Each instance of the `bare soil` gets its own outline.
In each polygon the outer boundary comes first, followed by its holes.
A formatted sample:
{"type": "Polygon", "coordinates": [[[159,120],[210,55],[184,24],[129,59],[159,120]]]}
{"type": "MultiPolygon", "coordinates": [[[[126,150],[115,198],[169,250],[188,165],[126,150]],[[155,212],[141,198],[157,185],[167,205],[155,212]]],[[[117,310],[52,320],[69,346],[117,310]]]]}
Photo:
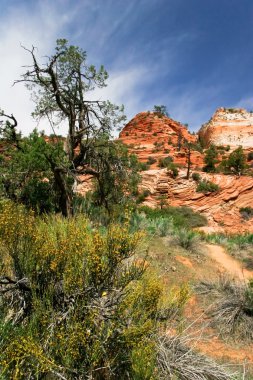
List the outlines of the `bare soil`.
{"type": "MultiPolygon", "coordinates": [[[[241,262],[230,256],[222,246],[202,243],[199,249],[199,254],[194,254],[177,246],[173,247],[168,238],[156,238],[151,242],[149,251],[151,264],[156,267],[165,280],[164,282],[168,288],[172,286],[179,286],[185,283],[193,285],[202,280],[215,280],[222,274],[226,274],[235,280],[246,281],[253,278],[253,271],[244,269],[241,262]]],[[[216,329],[210,327],[209,320],[205,313],[206,309],[212,302],[211,298],[207,295],[204,300],[197,295],[193,294],[186,306],[184,314],[186,320],[187,332],[196,336],[194,343],[194,347],[204,354],[226,364],[235,365],[235,369],[242,368],[245,364],[247,368],[247,375],[243,379],[253,379],[253,345],[246,342],[238,342],[229,337],[225,340],[221,337],[216,329]]]]}
{"type": "Polygon", "coordinates": [[[240,261],[237,260],[233,258],[228,254],[227,254],[225,250],[222,246],[209,244],[205,246],[208,248],[207,254],[220,265],[221,265],[221,271],[225,271],[226,272],[236,279],[243,280],[248,280],[253,278],[253,271],[248,270],[244,268],[243,267],[240,261]]]}

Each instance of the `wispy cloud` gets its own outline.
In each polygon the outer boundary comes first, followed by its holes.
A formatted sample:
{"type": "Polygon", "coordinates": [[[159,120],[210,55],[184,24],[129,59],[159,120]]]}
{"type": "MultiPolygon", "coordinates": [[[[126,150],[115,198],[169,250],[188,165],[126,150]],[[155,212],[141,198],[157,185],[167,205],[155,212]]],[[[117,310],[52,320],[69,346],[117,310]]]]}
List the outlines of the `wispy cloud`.
{"type": "MultiPolygon", "coordinates": [[[[3,74],[1,80],[0,103],[0,108],[4,109],[7,113],[13,113],[19,121],[19,127],[25,135],[38,125],[30,116],[33,109],[34,105],[31,101],[29,93],[23,84],[19,84],[12,86],[14,80],[19,78],[21,74],[25,71],[24,67],[32,62],[28,52],[21,48],[21,44],[29,48],[37,45],[39,49],[37,53],[39,57],[50,54],[56,39],[60,35],[69,33],[69,26],[78,34],[79,25],[73,29],[75,19],[80,11],[89,10],[97,11],[98,2],[93,5],[89,2],[77,2],[75,7],[70,8],[69,1],[59,0],[54,5],[48,1],[38,2],[33,12],[32,17],[27,7],[9,8],[5,18],[1,19],[0,34],[0,44],[2,48],[2,58],[0,61],[0,69],[3,74]]],[[[92,98],[100,97],[98,98],[108,99],[117,104],[124,104],[126,108],[127,116],[130,117],[141,110],[141,83],[148,74],[147,68],[143,65],[138,64],[123,68],[121,71],[115,70],[111,72],[108,82],[108,86],[102,90],[96,90],[93,94],[91,93],[92,98]]],[[[112,33],[116,31],[120,23],[127,15],[130,10],[131,6],[129,6],[117,21],[114,22],[99,41],[99,45],[103,45],[112,33]]],[[[102,24],[99,29],[95,32],[93,28],[89,31],[90,35],[96,39],[103,28],[102,24]]],[[[38,128],[46,130],[47,134],[51,132],[47,122],[40,122],[38,128]]],[[[86,41],[89,49],[91,38],[86,41]]]]}
{"type": "MultiPolygon", "coordinates": [[[[196,0],[199,6],[195,12],[187,2],[176,0],[130,0],[126,2],[111,0],[50,0],[24,1],[12,0],[5,2],[0,17],[1,74],[0,91],[0,108],[15,115],[19,121],[19,126],[25,134],[37,126],[30,116],[34,106],[30,99],[30,94],[22,84],[12,87],[13,82],[25,69],[21,67],[30,63],[30,56],[20,47],[20,43],[28,47],[34,45],[38,47],[38,56],[49,55],[52,51],[56,38],[63,37],[69,39],[70,43],[79,46],[88,52],[88,62],[97,65],[104,64],[109,73],[108,86],[100,92],[96,90],[92,96],[110,100],[117,104],[124,103],[127,117],[132,118],[136,113],[153,108],[154,104],[165,104],[172,117],[182,122],[187,122],[195,130],[210,118],[217,107],[235,103],[239,106],[251,108],[253,100],[250,95],[250,91],[239,101],[241,94],[237,91],[242,79],[232,82],[236,77],[232,62],[231,67],[226,63],[232,59],[227,49],[223,54],[225,43],[215,28],[211,29],[212,23],[207,24],[206,13],[197,13],[206,11],[207,6],[200,0],[196,0]],[[219,46],[219,56],[213,55],[212,46],[219,46]]],[[[237,57],[238,43],[229,47],[237,57]]],[[[38,126],[50,132],[46,122],[38,126]]],[[[211,10],[216,17],[217,8],[213,5],[211,10]]],[[[218,0],[213,0],[212,4],[218,4],[218,0]]],[[[237,28],[233,38],[239,34],[237,28]]],[[[227,9],[223,7],[224,15],[227,9]]]]}
{"type": "Polygon", "coordinates": [[[251,96],[250,97],[246,97],[241,99],[240,100],[235,106],[237,109],[237,107],[240,108],[244,108],[250,111],[253,110],[253,97],[251,96]]]}
{"type": "MultiPolygon", "coordinates": [[[[4,15],[0,20],[0,37],[1,55],[0,66],[1,78],[0,107],[8,113],[13,113],[19,121],[19,128],[26,134],[36,127],[36,123],[30,116],[33,109],[33,103],[31,102],[29,93],[23,84],[13,85],[14,80],[19,79],[21,74],[25,71],[25,66],[31,63],[31,58],[27,52],[21,47],[21,44],[29,48],[35,45],[39,47],[38,56],[50,53],[55,40],[66,25],[74,19],[74,11],[60,14],[57,11],[56,7],[50,5],[50,1],[39,1],[32,13],[25,6],[9,7],[4,15]]],[[[47,125],[41,125],[41,129],[47,125]]]]}
{"type": "Polygon", "coordinates": [[[134,66],[122,71],[113,72],[108,79],[108,86],[101,89],[97,89],[91,93],[89,95],[92,100],[106,100],[108,99],[112,102],[118,105],[124,104],[125,108],[125,112],[128,119],[132,118],[137,113],[143,110],[143,103],[141,95],[141,88],[143,85],[143,79],[147,77],[149,72],[147,67],[139,65],[141,66],[134,66]]]}

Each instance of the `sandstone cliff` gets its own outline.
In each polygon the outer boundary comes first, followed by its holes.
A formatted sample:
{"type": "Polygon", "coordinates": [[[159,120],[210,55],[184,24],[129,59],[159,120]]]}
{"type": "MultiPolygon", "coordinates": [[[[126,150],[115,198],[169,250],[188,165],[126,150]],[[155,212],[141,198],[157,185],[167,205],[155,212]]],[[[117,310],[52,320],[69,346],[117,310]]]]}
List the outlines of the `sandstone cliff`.
{"type": "Polygon", "coordinates": [[[253,112],[248,112],[244,109],[239,109],[237,108],[233,109],[219,108],[214,114],[208,123],[204,124],[198,133],[200,139],[206,147],[210,145],[210,144],[214,144],[218,146],[225,146],[230,145],[233,149],[241,145],[245,149],[249,148],[253,148],[253,112]]]}

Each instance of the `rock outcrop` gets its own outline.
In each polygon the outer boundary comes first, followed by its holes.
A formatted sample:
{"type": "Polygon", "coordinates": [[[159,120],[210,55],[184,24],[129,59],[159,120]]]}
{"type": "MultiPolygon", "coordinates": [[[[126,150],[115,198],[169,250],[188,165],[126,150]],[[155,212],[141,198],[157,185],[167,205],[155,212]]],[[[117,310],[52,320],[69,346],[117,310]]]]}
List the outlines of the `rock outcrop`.
{"type": "Polygon", "coordinates": [[[148,189],[150,194],[143,203],[151,207],[156,207],[159,202],[159,198],[162,194],[167,199],[168,203],[173,206],[187,206],[205,215],[209,222],[209,226],[207,230],[214,231],[224,231],[235,233],[239,233],[247,231],[253,232],[253,219],[249,220],[244,220],[241,215],[239,209],[245,207],[252,205],[253,178],[245,176],[238,177],[230,175],[201,173],[202,179],[214,182],[219,186],[220,190],[215,193],[207,193],[207,194],[196,192],[196,182],[191,179],[185,180],[186,170],[184,169],[180,170],[178,177],[174,179],[168,174],[166,169],[150,170],[142,173],[142,180],[141,189],[148,189]]]}
{"type": "MultiPolygon", "coordinates": [[[[166,116],[158,114],[154,112],[143,112],[136,115],[124,128],[118,137],[124,144],[128,145],[130,151],[138,156],[138,159],[142,162],[146,162],[151,158],[156,161],[150,166],[153,168],[157,168],[157,164],[160,158],[171,156],[176,164],[186,165],[186,150],[184,146],[184,141],[186,140],[192,143],[197,143],[197,136],[190,133],[186,126],[166,116]]],[[[193,166],[203,166],[203,159],[202,154],[194,150],[191,155],[191,159],[193,166]]]]}
{"type": "Polygon", "coordinates": [[[249,112],[244,109],[235,108],[233,109],[219,108],[214,114],[208,123],[204,124],[198,133],[199,137],[201,141],[206,147],[212,144],[219,146],[225,146],[229,145],[231,148],[235,148],[241,146],[245,149],[249,148],[253,148],[253,112],[249,112]]]}
{"type": "MultiPolygon", "coordinates": [[[[202,172],[204,155],[198,151],[197,141],[198,136],[191,134],[184,125],[167,117],[151,112],[142,112],[135,116],[125,127],[120,134],[119,139],[128,146],[129,150],[137,155],[140,161],[148,163],[149,169],[141,172],[142,179],[139,191],[149,190],[149,194],[145,199],[144,204],[156,208],[162,201],[174,206],[187,206],[205,215],[209,223],[205,229],[207,232],[222,231],[234,233],[253,232],[253,218],[245,221],[240,212],[241,208],[252,206],[253,192],[253,178],[249,176],[240,176],[217,174],[210,174],[202,172]],[[197,184],[192,178],[186,179],[187,150],[185,140],[192,143],[191,162],[191,173],[196,170],[202,179],[216,183],[219,187],[219,191],[205,194],[196,191],[197,184]],[[159,159],[170,156],[180,169],[178,177],[174,179],[170,170],[158,168],[159,159]]],[[[242,145],[244,152],[253,150],[253,114],[241,109],[228,110],[220,107],[210,121],[202,127],[199,133],[199,137],[207,146],[213,143],[218,146],[225,146],[230,145],[232,149],[242,145]]],[[[77,191],[84,194],[93,187],[90,179],[87,184],[84,177],[84,182],[78,185],[77,191]]],[[[222,149],[220,153],[220,158],[229,153],[222,149]]]]}

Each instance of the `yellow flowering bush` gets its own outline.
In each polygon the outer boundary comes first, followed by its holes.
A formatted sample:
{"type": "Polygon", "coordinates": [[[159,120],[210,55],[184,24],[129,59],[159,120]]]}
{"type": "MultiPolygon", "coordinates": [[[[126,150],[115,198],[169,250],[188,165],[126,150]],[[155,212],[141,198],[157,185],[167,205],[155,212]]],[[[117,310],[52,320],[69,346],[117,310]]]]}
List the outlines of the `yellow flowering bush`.
{"type": "Polygon", "coordinates": [[[47,357],[43,351],[43,349],[39,343],[34,341],[32,338],[22,336],[12,340],[8,342],[8,344],[4,350],[1,355],[0,364],[0,368],[2,368],[1,376],[12,374],[10,375],[13,380],[23,379],[27,378],[27,374],[31,372],[37,377],[54,370],[57,366],[54,362],[47,357]],[[10,367],[12,369],[9,371],[10,367]]]}
{"type": "MultiPolygon", "coordinates": [[[[0,207],[0,253],[2,261],[0,277],[0,346],[1,354],[0,367],[1,379],[24,380],[28,378],[62,379],[125,379],[132,378],[155,379],[155,374],[151,374],[154,361],[152,337],[159,327],[159,309],[163,294],[163,285],[149,269],[145,261],[136,260],[134,256],[143,236],[140,232],[130,233],[127,219],[121,224],[111,224],[106,228],[96,228],[82,215],[68,219],[57,216],[35,217],[32,212],[10,202],[1,202],[0,207]],[[144,357],[150,363],[145,368],[144,357]],[[144,338],[147,343],[146,347],[142,345],[144,338]],[[138,361],[139,354],[144,358],[138,361]]],[[[184,298],[183,294],[177,301],[183,303],[184,298]]]]}

